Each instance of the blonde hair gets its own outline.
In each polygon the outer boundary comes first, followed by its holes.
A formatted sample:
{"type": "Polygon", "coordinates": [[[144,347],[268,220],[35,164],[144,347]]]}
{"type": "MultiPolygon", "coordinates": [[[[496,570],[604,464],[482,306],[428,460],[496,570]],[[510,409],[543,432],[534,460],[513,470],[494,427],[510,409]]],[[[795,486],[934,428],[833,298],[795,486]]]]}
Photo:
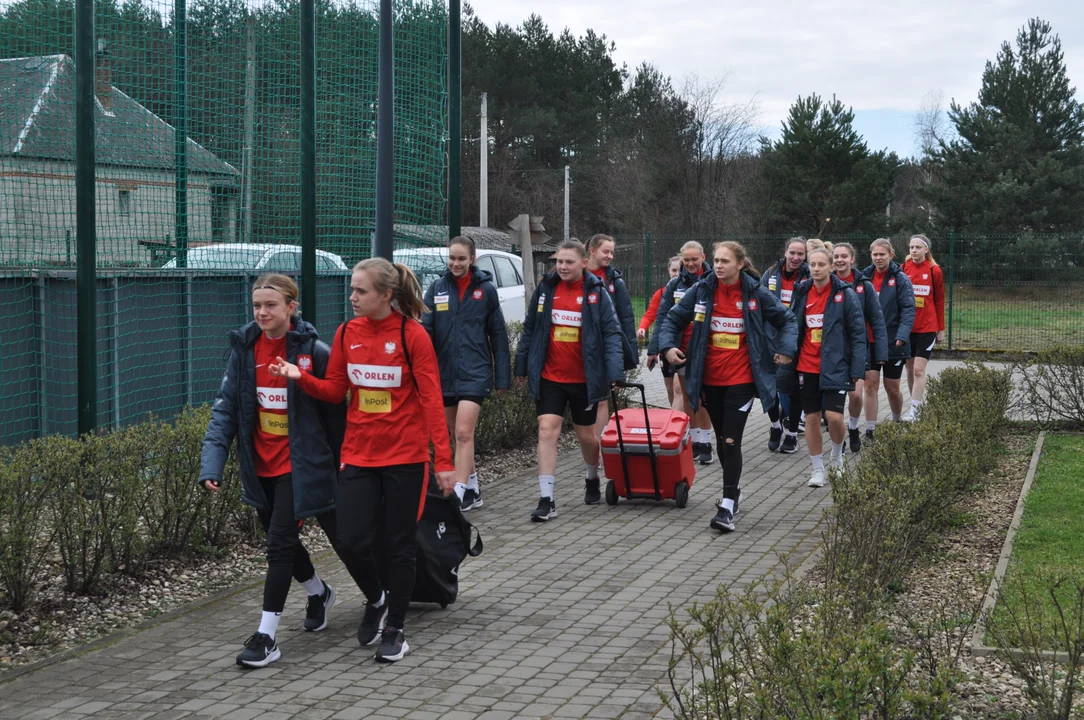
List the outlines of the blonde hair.
{"type": "Polygon", "coordinates": [[[360,261],[353,268],[353,272],[362,271],[367,272],[377,293],[382,294],[390,290],[392,302],[401,313],[417,320],[428,310],[423,301],[420,283],[410,268],[400,263],[392,263],[386,259],[377,257],[360,261]]]}
{"type": "Polygon", "coordinates": [[[833,247],[832,243],[823,241],[817,238],[813,238],[806,240],[806,248],[807,258],[815,250],[827,249],[830,255],[833,247]]]}
{"type": "Polygon", "coordinates": [[[701,243],[694,240],[690,240],[683,244],[678,252],[683,252],[687,250],[694,249],[698,251],[703,255],[704,253],[704,249],[701,243]]]}
{"type": "Polygon", "coordinates": [[[740,266],[741,270],[750,272],[755,275],[759,275],[751,260],[748,256],[746,249],[740,243],[733,241],[721,241],[714,244],[713,249],[713,260],[716,252],[720,249],[728,249],[733,253],[737,262],[740,266]]]}
{"type": "MultiPolygon", "coordinates": [[[[817,245],[812,245],[811,249],[807,249],[807,261],[814,253],[822,253],[828,257],[829,265],[831,265],[833,260],[832,255],[832,247],[830,243],[826,243],[816,240],[817,245]]],[[[811,243],[815,241],[810,241],[811,243]]]]}
{"type": "Polygon", "coordinates": [[[920,233],[911,236],[910,240],[920,239],[926,247],[926,257],[932,265],[938,265],[932,253],[931,243],[928,237],[924,234],[920,233]]]}
{"type": "Polygon", "coordinates": [[[872,242],[870,247],[871,251],[875,247],[887,247],[890,256],[890,259],[895,258],[895,250],[890,240],[882,237],[877,239],[872,242]]]}
{"type": "Polygon", "coordinates": [[[277,291],[285,297],[288,302],[297,302],[299,294],[299,290],[294,280],[285,275],[276,273],[260,275],[253,284],[253,291],[260,289],[272,289],[277,291]]]}

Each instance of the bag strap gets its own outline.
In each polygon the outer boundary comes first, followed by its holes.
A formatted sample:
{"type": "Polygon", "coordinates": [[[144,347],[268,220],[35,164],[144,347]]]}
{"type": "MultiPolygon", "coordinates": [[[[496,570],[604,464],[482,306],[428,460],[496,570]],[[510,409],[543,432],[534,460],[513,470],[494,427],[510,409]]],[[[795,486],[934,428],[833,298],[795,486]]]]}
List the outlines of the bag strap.
{"type": "MultiPolygon", "coordinates": [[[[476,534],[477,538],[473,545],[468,547],[467,552],[469,556],[476,557],[483,553],[483,541],[479,530],[475,526],[470,525],[471,530],[476,534]]],[[[470,535],[468,534],[467,542],[470,543],[470,535]]]]}
{"type": "Polygon", "coordinates": [[[405,314],[401,314],[401,342],[407,366],[411,372],[411,377],[416,391],[418,391],[417,381],[415,376],[405,335],[405,329],[407,321],[407,316],[405,314]]]}

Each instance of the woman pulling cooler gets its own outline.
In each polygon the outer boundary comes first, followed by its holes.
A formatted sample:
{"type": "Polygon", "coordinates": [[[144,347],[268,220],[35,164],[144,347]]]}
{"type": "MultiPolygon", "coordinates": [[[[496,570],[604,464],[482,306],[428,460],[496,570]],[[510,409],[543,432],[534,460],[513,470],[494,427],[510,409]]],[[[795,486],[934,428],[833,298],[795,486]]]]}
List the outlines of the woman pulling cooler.
{"type": "Polygon", "coordinates": [[[443,406],[438,365],[432,343],[417,319],[425,310],[418,281],[408,267],[376,257],[359,262],[352,271],[350,301],[356,317],[340,326],[335,336],[325,380],[301,371],[298,365],[279,358],[272,364],[272,374],[293,380],[307,395],[326,401],[339,401],[350,391],[346,432],[339,471],[337,512],[340,543],[358,560],[360,572],[357,579],[367,602],[356,637],[363,647],[380,641],[375,657],[378,662],[398,662],[409,650],[404,631],[405,617],[415,581],[416,529],[424,505],[432,441],[438,485],[448,495],[454,490],[455,476],[443,406]],[[388,564],[388,583],[386,588],[379,575],[372,547],[379,531],[388,564]]]}
{"type": "Polygon", "coordinates": [[[755,398],[758,394],[766,411],[776,400],[776,365],[790,364],[795,353],[797,330],[795,318],[771,292],[761,285],[743,247],[735,242],[716,243],[713,256],[713,273],[706,274],[670,311],[662,322],[659,333],[660,350],[671,363],[685,365],[685,387],[688,404],[695,410],[702,404],[710,415],[723,465],[724,491],[710,526],[725,533],[735,529],[734,517],[738,510],[742,464],[741,444],[745,425],[755,398]],[[684,352],[680,345],[686,326],[693,328],[684,352]],[[770,325],[775,331],[774,354],[766,330],[770,325]]]}
{"type": "Polygon", "coordinates": [[[799,284],[795,290],[792,304],[798,327],[798,355],[796,362],[780,370],[780,387],[791,395],[790,402],[803,408],[806,415],[806,441],[814,471],[807,484],[811,487],[823,487],[827,478],[822,452],[820,417],[823,408],[827,415],[832,447],[830,467],[835,472],[844,472],[843,447],[845,437],[843,415],[847,395],[864,375],[866,363],[866,331],[860,303],[855,292],[832,274],[832,250],[822,246],[812,250],[809,255],[810,279],[799,284]]]}
{"type": "Polygon", "coordinates": [[[936,343],[944,342],[945,326],[945,303],[942,272],[932,254],[930,240],[923,234],[912,236],[909,242],[910,256],[902,268],[911,281],[915,298],[916,313],[910,341],[911,358],[907,362],[908,385],[911,397],[911,409],[903,419],[909,421],[916,419],[923,400],[926,375],[926,367],[936,343]]]}
{"type": "MultiPolygon", "coordinates": [[[[867,340],[867,360],[866,375],[888,359],[888,345],[884,319],[874,286],[862,273],[854,271],[855,253],[854,247],[848,243],[835,243],[832,248],[834,272],[841,281],[850,285],[859,298],[866,326],[867,340]]],[[[848,407],[848,433],[851,453],[859,453],[862,447],[859,426],[863,405],[864,380],[860,380],[853,391],[849,394],[848,407]]]]}
{"type": "Polygon", "coordinates": [[[862,272],[871,282],[876,292],[885,322],[888,345],[888,360],[879,366],[875,364],[867,371],[864,392],[865,396],[866,426],[865,438],[867,442],[873,440],[878,414],[878,382],[882,372],[884,385],[892,419],[899,422],[902,418],[903,400],[900,383],[905,364],[911,356],[910,338],[915,317],[915,300],[910,279],[893,259],[895,250],[887,238],[879,238],[872,243],[870,249],[872,264],[862,272]]]}
{"type": "MultiPolygon", "coordinates": [[[[641,340],[647,337],[647,333],[656,320],[662,296],[666,288],[666,284],[655,292],[650,301],[637,331],[637,339],[641,340]]],[[[668,402],[672,407],[674,400],[674,372],[667,364],[663,362],[662,371],[668,398],[668,402]]],[[[671,280],[679,275],[682,263],[681,256],[674,256],[668,261],[667,268],[671,280]]],[[[646,365],[649,371],[653,370],[658,361],[658,356],[648,356],[646,365]]]]}
{"type": "Polygon", "coordinates": [[[448,271],[430,286],[425,295],[425,304],[430,312],[422,315],[422,323],[432,339],[440,368],[445,416],[449,430],[455,439],[456,490],[464,512],[483,505],[474,459],[475,429],[483,402],[494,389],[501,395],[511,386],[511,363],[507,332],[498,294],[489,272],[475,267],[476,252],[473,240],[457,236],[449,242],[448,271]]]}
{"type": "Polygon", "coordinates": [[[319,340],[315,328],[297,315],[298,287],[287,275],[269,274],[257,278],[252,293],[254,321],[229,334],[231,350],[202,449],[200,481],[210,491],[218,491],[232,442],[237,438],[243,502],[254,507],[266,533],[268,565],[264,583],[263,610],[259,628],[246,642],[236,664],[249,667],[263,667],[281,658],[275,637],[293,577],[309,594],[304,630],[317,632],[327,626],[329,611],[335,601],[335,590],[319,578],[299,535],[302,519],[314,516],[352,575],[358,578],[357,565],[337,541],[335,485],[345,421],[343,398],[327,403],[311,399],[268,371],[277,357],[289,358],[304,374],[323,377],[329,360],[329,348],[319,340]]]}
{"type": "MultiPolygon", "coordinates": [[[[765,272],[761,279],[761,285],[771,291],[789,310],[790,306],[795,285],[810,276],[807,261],[806,238],[798,236],[788,240],[784,249],[784,256],[765,272]]],[[[771,425],[768,447],[770,451],[778,451],[784,453],[794,453],[797,448],[797,426],[789,428],[789,432],[784,433],[783,420],[789,413],[789,401],[785,395],[781,395],[778,402],[772,404],[768,410],[771,425]]],[[[767,328],[769,343],[774,343],[774,328],[767,328]]]]}
{"type": "Polygon", "coordinates": [[[599,443],[595,429],[597,405],[608,398],[611,384],[623,377],[623,337],[607,290],[598,277],[585,271],[587,260],[585,248],[575,240],[561,242],[556,255],[556,269],[544,277],[533,293],[515,356],[515,374],[521,384],[526,382],[535,401],[538,419],[538,457],[540,500],[531,517],[532,521],[544,522],[556,517],[555,482],[557,447],[565,410],[569,408],[585,465],[585,504],[594,505],[602,501],[598,473],[599,443]]]}

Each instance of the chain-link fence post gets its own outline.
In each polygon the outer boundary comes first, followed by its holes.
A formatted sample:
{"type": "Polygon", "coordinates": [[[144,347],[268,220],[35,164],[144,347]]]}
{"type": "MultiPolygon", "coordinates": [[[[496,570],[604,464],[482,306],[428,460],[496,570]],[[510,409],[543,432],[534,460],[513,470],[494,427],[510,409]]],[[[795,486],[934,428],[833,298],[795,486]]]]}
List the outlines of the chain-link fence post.
{"type": "Polygon", "coordinates": [[[93,0],[78,0],[75,7],[76,120],[76,154],[75,158],[77,231],[76,281],[77,303],[77,428],[80,435],[93,432],[97,425],[96,244],[95,175],[95,24],[93,0]]]}
{"type": "Polygon", "coordinates": [[[955,231],[950,229],[949,242],[948,295],[947,341],[948,349],[953,348],[954,291],[955,243],[955,231]]]}
{"type": "Polygon", "coordinates": [[[645,304],[649,302],[654,290],[653,279],[652,252],[652,236],[650,232],[645,232],[645,243],[646,247],[645,256],[646,261],[645,280],[645,304]]]}

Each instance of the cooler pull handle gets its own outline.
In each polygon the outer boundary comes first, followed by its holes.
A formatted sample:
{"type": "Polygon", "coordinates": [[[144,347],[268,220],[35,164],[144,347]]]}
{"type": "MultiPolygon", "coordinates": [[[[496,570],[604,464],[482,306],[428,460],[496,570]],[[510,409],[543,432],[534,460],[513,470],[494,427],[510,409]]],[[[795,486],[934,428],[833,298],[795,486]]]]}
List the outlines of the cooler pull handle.
{"type": "Polygon", "coordinates": [[[654,491],[656,501],[662,500],[659,482],[656,453],[654,446],[646,399],[646,390],[643,384],[618,380],[611,384],[611,400],[614,410],[615,425],[618,433],[618,439],[623,469],[626,480],[626,488],[629,484],[629,476],[620,423],[616,389],[623,387],[636,389],[640,391],[648,444],[654,491]]]}

